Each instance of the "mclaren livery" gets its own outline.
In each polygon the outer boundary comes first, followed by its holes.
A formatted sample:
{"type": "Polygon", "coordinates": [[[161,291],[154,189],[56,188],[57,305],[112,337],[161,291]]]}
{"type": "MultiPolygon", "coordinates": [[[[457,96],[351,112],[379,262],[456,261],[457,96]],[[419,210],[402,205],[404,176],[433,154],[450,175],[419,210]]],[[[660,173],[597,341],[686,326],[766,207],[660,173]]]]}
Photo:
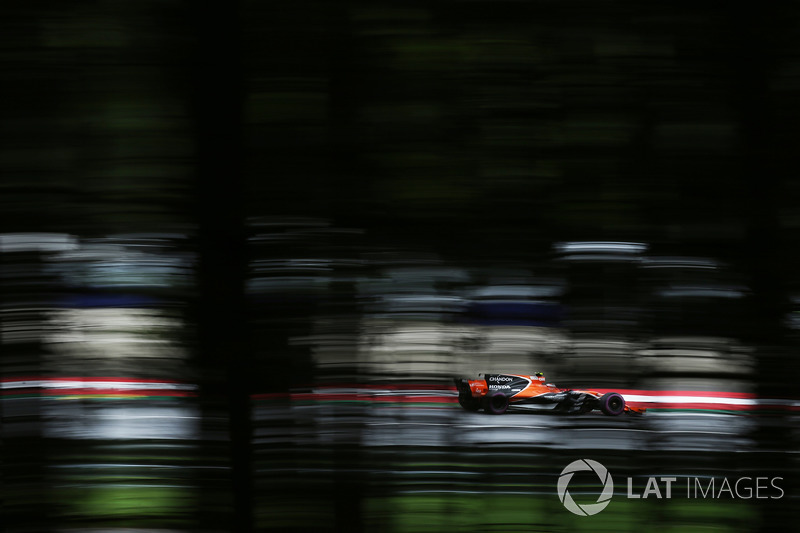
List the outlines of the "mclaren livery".
{"type": "Polygon", "coordinates": [[[552,384],[546,383],[542,372],[534,375],[500,374],[489,374],[481,375],[475,380],[460,378],[454,380],[457,387],[459,404],[468,411],[477,411],[483,408],[487,413],[498,414],[504,413],[511,407],[534,409],[548,409],[567,414],[582,414],[597,409],[610,416],[616,416],[623,413],[642,414],[646,409],[627,406],[623,396],[615,392],[601,393],[589,390],[581,390],[561,389],[552,384]]]}

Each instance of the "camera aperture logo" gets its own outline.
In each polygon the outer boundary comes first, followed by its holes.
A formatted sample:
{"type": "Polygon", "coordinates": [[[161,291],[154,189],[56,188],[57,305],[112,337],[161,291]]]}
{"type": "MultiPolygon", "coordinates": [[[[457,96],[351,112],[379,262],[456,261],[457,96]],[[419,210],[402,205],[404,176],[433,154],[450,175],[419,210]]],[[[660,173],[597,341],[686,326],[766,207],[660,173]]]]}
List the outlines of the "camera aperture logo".
{"type": "Polygon", "coordinates": [[[584,516],[592,516],[602,511],[610,502],[613,495],[614,487],[612,478],[608,471],[603,465],[596,461],[589,459],[579,459],[567,465],[561,473],[557,485],[557,492],[560,500],[567,510],[577,515],[584,516]],[[568,489],[568,486],[575,473],[583,471],[594,471],[603,485],[603,489],[595,504],[579,504],[575,502],[568,489]]]}

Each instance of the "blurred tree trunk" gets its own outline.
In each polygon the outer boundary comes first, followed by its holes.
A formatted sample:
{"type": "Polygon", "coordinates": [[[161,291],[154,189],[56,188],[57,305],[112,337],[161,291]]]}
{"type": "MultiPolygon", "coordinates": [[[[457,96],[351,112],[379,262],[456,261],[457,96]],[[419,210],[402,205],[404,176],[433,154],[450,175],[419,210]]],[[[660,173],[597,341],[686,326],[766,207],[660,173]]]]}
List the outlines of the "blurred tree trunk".
{"type": "Polygon", "coordinates": [[[206,497],[200,500],[200,518],[202,526],[247,533],[253,529],[250,394],[250,355],[247,306],[244,293],[247,262],[245,216],[243,205],[242,152],[242,110],[244,94],[239,6],[237,2],[227,3],[204,1],[191,6],[197,41],[192,62],[191,91],[196,132],[197,192],[196,214],[199,225],[199,251],[197,317],[199,358],[204,411],[203,421],[207,435],[217,432],[214,415],[220,412],[227,414],[229,442],[230,493],[233,499],[232,515],[217,512],[219,502],[214,501],[217,491],[209,487],[200,487],[206,497]]]}
{"type": "MultiPolygon", "coordinates": [[[[742,263],[749,275],[752,298],[749,332],[757,350],[757,369],[755,378],[759,398],[789,397],[792,391],[783,387],[793,382],[786,374],[794,371],[785,323],[788,312],[788,289],[790,272],[784,266],[793,263],[793,252],[786,249],[786,242],[780,214],[787,181],[797,170],[785,165],[788,156],[780,142],[781,130],[786,130],[782,111],[775,106],[773,95],[774,89],[788,58],[780,52],[790,47],[787,38],[796,28],[790,26],[791,17],[785,2],[734,8],[730,10],[731,64],[734,104],[739,113],[741,137],[740,141],[741,175],[747,195],[746,210],[742,215],[746,229],[742,263]]],[[[759,476],[781,477],[789,484],[784,451],[792,448],[792,435],[788,420],[781,414],[763,413],[758,418],[757,435],[758,455],[753,465],[759,476]]],[[[789,523],[793,513],[792,505],[788,498],[762,500],[759,506],[761,531],[776,531],[789,523]]]]}

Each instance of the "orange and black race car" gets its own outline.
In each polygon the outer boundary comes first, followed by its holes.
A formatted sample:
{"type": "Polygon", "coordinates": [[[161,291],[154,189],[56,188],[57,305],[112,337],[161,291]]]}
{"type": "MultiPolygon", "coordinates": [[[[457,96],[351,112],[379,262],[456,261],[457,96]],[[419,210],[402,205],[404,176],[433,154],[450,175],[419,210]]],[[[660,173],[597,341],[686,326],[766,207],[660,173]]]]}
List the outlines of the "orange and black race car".
{"type": "Polygon", "coordinates": [[[467,411],[477,411],[482,408],[488,413],[497,414],[505,413],[509,408],[548,409],[567,414],[582,414],[597,409],[610,416],[616,416],[623,413],[642,414],[645,408],[627,406],[623,396],[615,392],[602,393],[589,390],[581,390],[561,389],[552,384],[546,383],[542,372],[534,375],[502,374],[484,374],[475,379],[454,378],[458,391],[458,402],[467,411]]]}

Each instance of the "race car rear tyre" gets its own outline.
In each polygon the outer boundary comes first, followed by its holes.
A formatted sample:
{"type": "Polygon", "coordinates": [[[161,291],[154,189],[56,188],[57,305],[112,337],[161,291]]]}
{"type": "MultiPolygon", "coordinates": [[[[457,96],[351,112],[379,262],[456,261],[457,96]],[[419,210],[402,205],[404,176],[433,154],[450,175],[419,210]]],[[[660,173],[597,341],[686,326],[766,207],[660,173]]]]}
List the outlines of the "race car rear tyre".
{"type": "Polygon", "coordinates": [[[618,393],[610,392],[603,395],[599,400],[599,405],[600,409],[605,415],[612,416],[617,416],[623,413],[625,409],[625,399],[618,393]]]}
{"type": "Polygon", "coordinates": [[[458,396],[458,402],[461,406],[463,408],[468,411],[479,411],[481,404],[480,399],[472,398],[471,394],[461,393],[458,396]]]}
{"type": "Polygon", "coordinates": [[[493,393],[487,398],[485,408],[486,412],[497,415],[505,413],[509,404],[509,399],[503,392],[498,391],[493,393]]]}

